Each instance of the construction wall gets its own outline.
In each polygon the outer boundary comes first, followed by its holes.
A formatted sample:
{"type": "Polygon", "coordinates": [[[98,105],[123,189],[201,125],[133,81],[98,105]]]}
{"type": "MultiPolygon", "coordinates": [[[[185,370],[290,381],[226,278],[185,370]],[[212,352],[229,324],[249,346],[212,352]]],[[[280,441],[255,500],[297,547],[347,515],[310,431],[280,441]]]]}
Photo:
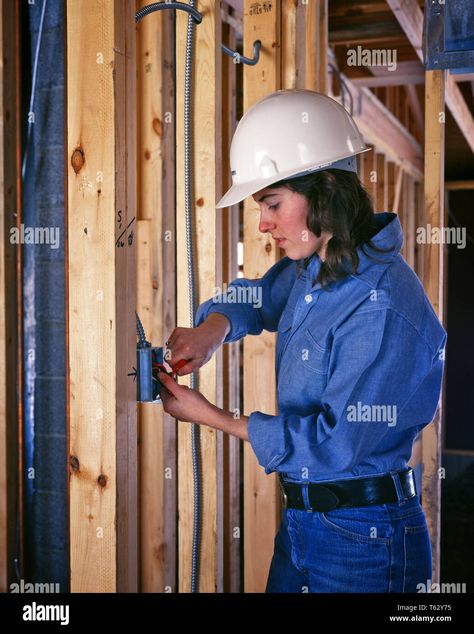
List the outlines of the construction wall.
{"type": "MultiPolygon", "coordinates": [[[[191,454],[191,425],[172,420],[159,405],[137,404],[132,372],[135,361],[135,309],[139,313],[149,340],[161,347],[175,326],[190,326],[184,209],[184,154],[183,103],[187,14],[168,10],[149,15],[135,27],[133,11],[148,3],[123,0],[65,1],[66,82],[66,265],[67,427],[69,474],[68,505],[71,591],[189,592],[190,588],[194,496],[191,454]]],[[[432,125],[424,140],[410,123],[410,111],[401,110],[396,92],[375,95],[344,78],[328,46],[327,1],[257,3],[247,0],[242,3],[201,0],[195,3],[204,20],[195,27],[192,85],[192,204],[197,304],[239,275],[259,279],[283,254],[258,228],[254,202],[216,212],[215,202],[230,185],[228,157],[231,137],[242,114],[262,97],[281,88],[306,88],[326,93],[350,107],[346,96],[351,95],[352,113],[372,151],[359,157],[359,174],[378,211],[398,212],[406,235],[402,254],[426,283],[432,303],[441,310],[442,259],[435,245],[421,252],[415,241],[415,227],[431,220],[442,225],[440,130],[432,125]],[[259,62],[251,67],[222,53],[221,42],[251,59],[255,40],[262,41],[259,62]],[[431,158],[424,169],[439,175],[425,192],[423,154],[431,158]],[[238,261],[238,244],[243,248],[243,268],[238,261]]],[[[281,511],[276,475],[265,476],[249,445],[204,426],[200,428],[202,510],[199,591],[263,592],[281,511]]],[[[247,415],[256,410],[275,413],[274,332],[225,346],[199,373],[199,389],[215,405],[247,415]]],[[[436,428],[415,444],[412,462],[424,492],[437,561],[438,492],[432,478],[439,460],[436,428]],[[421,462],[429,466],[421,478],[421,462]]],[[[11,551],[14,491],[9,491],[2,509],[1,538],[11,551]]],[[[443,108],[443,77],[429,75],[431,89],[426,107],[443,108]]],[[[18,284],[6,250],[0,253],[9,281],[18,284]]],[[[7,413],[0,409],[0,432],[8,441],[7,413]]],[[[2,487],[6,491],[6,453],[0,461],[2,487]]],[[[2,330],[0,339],[1,353],[7,356],[7,332],[2,330]]],[[[7,561],[1,561],[2,582],[7,580],[7,561]]],[[[2,383],[3,403],[10,386],[2,383]]]]}

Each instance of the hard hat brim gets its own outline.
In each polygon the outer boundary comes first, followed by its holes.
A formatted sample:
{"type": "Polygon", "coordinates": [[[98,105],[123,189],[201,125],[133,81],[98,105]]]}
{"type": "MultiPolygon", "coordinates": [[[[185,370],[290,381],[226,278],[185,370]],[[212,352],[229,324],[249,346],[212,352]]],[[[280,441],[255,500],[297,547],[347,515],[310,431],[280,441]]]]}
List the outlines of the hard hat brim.
{"type": "MultiPolygon", "coordinates": [[[[354,159],[356,155],[370,151],[373,148],[365,147],[349,157],[338,158],[322,166],[312,167],[308,167],[302,171],[291,170],[262,179],[240,183],[233,184],[216,205],[216,208],[225,208],[236,204],[257,192],[281,180],[293,177],[295,178],[306,173],[320,171],[331,168],[344,169],[341,164],[346,160],[354,159]]],[[[356,169],[349,169],[349,171],[356,171],[356,169]]]]}
{"type": "Polygon", "coordinates": [[[231,206],[240,202],[246,198],[281,179],[280,174],[277,178],[273,177],[257,180],[259,181],[248,182],[240,184],[233,184],[216,205],[216,208],[223,208],[231,206]]]}

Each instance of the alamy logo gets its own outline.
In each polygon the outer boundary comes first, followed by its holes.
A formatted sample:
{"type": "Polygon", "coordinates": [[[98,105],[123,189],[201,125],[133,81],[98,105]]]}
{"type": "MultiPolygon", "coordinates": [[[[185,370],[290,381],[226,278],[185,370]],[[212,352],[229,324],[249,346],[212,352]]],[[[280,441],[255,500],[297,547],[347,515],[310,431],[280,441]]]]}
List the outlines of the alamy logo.
{"type": "Polygon", "coordinates": [[[223,288],[215,287],[212,301],[215,303],[227,303],[229,304],[238,303],[252,304],[254,308],[261,308],[262,304],[262,286],[228,286],[224,283],[223,288]]]}
{"type": "Polygon", "coordinates": [[[371,67],[380,66],[387,67],[388,71],[395,71],[397,67],[397,49],[366,49],[359,45],[354,49],[348,49],[347,54],[347,66],[360,66],[371,67]]]}
{"type": "Polygon", "coordinates": [[[466,227],[437,227],[427,223],[426,227],[418,227],[416,230],[416,242],[419,244],[451,244],[456,245],[458,249],[464,249],[466,245],[466,227]]]}
{"type": "Polygon", "coordinates": [[[390,428],[396,426],[397,418],[397,409],[396,405],[370,405],[364,404],[359,401],[354,405],[349,405],[347,408],[347,422],[386,422],[390,428]]]}
{"type": "Polygon", "coordinates": [[[430,578],[425,583],[421,583],[417,584],[416,589],[417,593],[467,593],[467,583],[450,583],[446,582],[440,583],[432,583],[430,578]]]}
{"type": "Polygon", "coordinates": [[[60,237],[60,231],[59,227],[30,227],[26,226],[22,223],[19,228],[13,226],[10,230],[10,244],[30,244],[39,245],[48,244],[52,249],[56,249],[59,247],[60,237]]]}
{"type": "Polygon", "coordinates": [[[59,621],[61,625],[69,625],[69,605],[45,605],[34,602],[30,604],[26,604],[23,608],[23,621],[59,621]]]}
{"type": "Polygon", "coordinates": [[[45,583],[41,583],[35,582],[36,583],[26,582],[21,578],[19,583],[10,583],[10,593],[60,593],[60,584],[52,582],[45,583]]]}

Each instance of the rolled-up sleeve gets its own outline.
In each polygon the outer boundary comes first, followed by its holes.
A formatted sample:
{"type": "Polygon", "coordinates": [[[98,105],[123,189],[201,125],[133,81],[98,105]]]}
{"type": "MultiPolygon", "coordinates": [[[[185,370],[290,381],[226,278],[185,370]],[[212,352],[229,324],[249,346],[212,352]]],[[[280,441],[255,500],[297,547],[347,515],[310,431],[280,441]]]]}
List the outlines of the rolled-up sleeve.
{"type": "Polygon", "coordinates": [[[212,298],[204,302],[198,307],[195,318],[195,325],[199,326],[211,313],[219,313],[224,315],[230,320],[231,328],[223,343],[236,341],[248,334],[259,335],[263,330],[276,331],[281,314],[287,302],[289,294],[296,278],[296,266],[294,261],[285,256],[271,267],[261,279],[251,280],[244,278],[238,278],[232,281],[225,293],[218,293],[212,298]]]}
{"type": "Polygon", "coordinates": [[[330,357],[327,382],[317,410],[305,416],[294,414],[273,416],[257,411],[250,414],[248,430],[249,440],[259,462],[268,474],[273,471],[298,472],[305,467],[316,473],[331,474],[349,471],[371,454],[388,434],[397,434],[412,426],[422,426],[432,421],[438,403],[442,379],[443,363],[441,351],[444,347],[446,334],[440,325],[436,339],[428,344],[418,330],[401,315],[392,309],[386,307],[359,312],[353,315],[335,331],[330,357]]]}

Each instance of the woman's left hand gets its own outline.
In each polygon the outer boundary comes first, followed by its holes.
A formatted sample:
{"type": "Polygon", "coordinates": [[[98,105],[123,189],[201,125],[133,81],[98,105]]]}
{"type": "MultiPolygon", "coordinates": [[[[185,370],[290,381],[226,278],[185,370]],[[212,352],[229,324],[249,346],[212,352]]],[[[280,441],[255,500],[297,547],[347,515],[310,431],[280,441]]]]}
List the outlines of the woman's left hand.
{"type": "Polygon", "coordinates": [[[159,379],[163,386],[160,390],[160,397],[163,403],[163,407],[166,413],[184,422],[191,422],[202,423],[208,418],[214,406],[198,391],[183,385],[178,385],[170,376],[163,372],[160,372],[159,379]]]}

